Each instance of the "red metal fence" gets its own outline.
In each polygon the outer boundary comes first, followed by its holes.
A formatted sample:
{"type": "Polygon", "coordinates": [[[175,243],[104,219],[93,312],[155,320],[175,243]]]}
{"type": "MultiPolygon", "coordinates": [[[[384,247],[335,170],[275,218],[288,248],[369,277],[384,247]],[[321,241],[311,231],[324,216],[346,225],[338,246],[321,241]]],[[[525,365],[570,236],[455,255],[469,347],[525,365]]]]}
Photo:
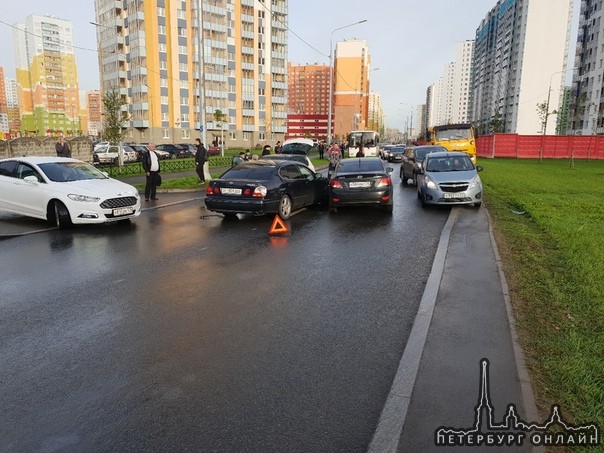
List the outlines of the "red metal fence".
{"type": "Polygon", "coordinates": [[[539,157],[560,159],[573,157],[579,159],[604,159],[604,136],[590,135],[529,135],[507,134],[495,134],[477,137],[477,153],[479,157],[539,158],[539,157]]]}

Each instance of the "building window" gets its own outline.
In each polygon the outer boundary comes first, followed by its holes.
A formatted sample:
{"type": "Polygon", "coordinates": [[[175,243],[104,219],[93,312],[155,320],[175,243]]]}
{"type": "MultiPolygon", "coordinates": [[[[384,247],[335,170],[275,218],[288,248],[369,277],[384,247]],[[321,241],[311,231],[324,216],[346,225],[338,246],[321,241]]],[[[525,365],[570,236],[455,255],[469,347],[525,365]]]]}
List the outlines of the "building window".
{"type": "Polygon", "coordinates": [[[190,139],[190,131],[187,129],[183,129],[181,133],[181,138],[184,139],[190,139]]]}
{"type": "Polygon", "coordinates": [[[170,138],[169,129],[163,129],[162,132],[162,136],[164,139],[168,139],[170,138]]]}

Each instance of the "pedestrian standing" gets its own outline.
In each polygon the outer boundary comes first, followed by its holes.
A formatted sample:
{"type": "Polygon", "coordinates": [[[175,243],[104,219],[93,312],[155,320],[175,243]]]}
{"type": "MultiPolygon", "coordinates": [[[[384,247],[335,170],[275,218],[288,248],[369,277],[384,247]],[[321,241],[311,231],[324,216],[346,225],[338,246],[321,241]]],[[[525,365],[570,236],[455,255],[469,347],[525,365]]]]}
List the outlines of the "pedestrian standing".
{"type": "Polygon", "coordinates": [[[329,161],[328,172],[328,177],[330,177],[339,161],[342,159],[342,153],[339,146],[335,142],[332,143],[327,152],[327,156],[329,161]]]}
{"type": "Polygon", "coordinates": [[[282,151],[282,145],[280,141],[277,141],[276,145],[275,146],[275,152],[276,154],[280,154],[282,151]]]}
{"type": "Polygon", "coordinates": [[[252,159],[252,155],[250,149],[246,149],[244,155],[244,160],[247,161],[251,160],[252,159]]]}
{"type": "Polygon", "coordinates": [[[199,177],[199,185],[205,184],[205,180],[204,167],[205,163],[208,159],[208,154],[206,149],[204,145],[201,141],[200,138],[196,138],[196,151],[195,158],[196,172],[199,177]]]}
{"type": "Polygon", "coordinates": [[[325,145],[323,141],[321,141],[318,146],[319,156],[320,159],[323,159],[324,157],[324,155],[325,145]]]}
{"type": "Polygon", "coordinates": [[[271,149],[270,145],[266,144],[268,145],[264,145],[261,156],[270,155],[271,153],[271,149]]]}
{"type": "Polygon", "coordinates": [[[71,152],[70,148],[68,144],[65,140],[63,136],[61,136],[55,146],[56,153],[58,157],[71,157],[71,152]]]}
{"type": "Polygon", "coordinates": [[[153,200],[157,200],[156,194],[157,182],[159,178],[160,170],[160,164],[159,159],[155,151],[156,145],[151,143],[149,146],[149,152],[143,154],[142,163],[146,175],[145,196],[145,201],[153,200]]]}

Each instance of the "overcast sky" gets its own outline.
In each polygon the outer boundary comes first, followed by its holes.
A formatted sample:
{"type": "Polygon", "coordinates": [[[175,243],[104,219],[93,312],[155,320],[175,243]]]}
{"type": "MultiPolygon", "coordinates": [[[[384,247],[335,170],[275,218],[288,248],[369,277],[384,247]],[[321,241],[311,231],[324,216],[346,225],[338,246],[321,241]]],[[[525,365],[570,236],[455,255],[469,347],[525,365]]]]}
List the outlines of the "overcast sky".
{"type": "MultiPolygon", "coordinates": [[[[404,128],[405,120],[417,104],[424,104],[426,89],[442,75],[444,65],[454,60],[457,43],[474,38],[476,29],[489,10],[496,4],[495,0],[288,0],[289,60],[295,64],[317,63],[328,64],[330,38],[334,29],[366,19],[364,23],[333,32],[333,42],[354,38],[366,40],[371,58],[371,69],[380,68],[370,73],[371,89],[381,94],[388,127],[404,128]]],[[[14,78],[14,56],[11,24],[23,22],[29,14],[44,15],[48,14],[73,22],[76,51],[80,89],[87,90],[99,88],[98,62],[96,52],[96,29],[89,22],[95,20],[94,0],[15,0],[16,7],[4,8],[0,20],[0,42],[2,46],[0,61],[7,77],[14,78]]]]}

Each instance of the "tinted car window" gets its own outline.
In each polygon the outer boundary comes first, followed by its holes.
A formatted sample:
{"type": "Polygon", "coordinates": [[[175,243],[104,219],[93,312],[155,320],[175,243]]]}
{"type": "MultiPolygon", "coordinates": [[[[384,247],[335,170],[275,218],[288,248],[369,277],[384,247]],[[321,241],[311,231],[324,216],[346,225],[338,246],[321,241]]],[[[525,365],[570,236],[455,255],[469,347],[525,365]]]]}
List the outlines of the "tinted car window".
{"type": "Polygon", "coordinates": [[[366,171],[384,171],[384,167],[380,160],[374,159],[345,159],[340,161],[338,168],[339,172],[353,171],[357,171],[361,170],[366,171]]]}
{"type": "Polygon", "coordinates": [[[301,179],[302,177],[298,166],[296,165],[289,165],[282,167],[279,173],[280,173],[281,177],[285,179],[301,179]]]}
{"type": "Polygon", "coordinates": [[[107,176],[95,168],[95,167],[85,163],[75,162],[59,163],[53,162],[51,163],[39,164],[42,170],[51,181],[60,182],[95,179],[107,179],[107,176]]]}
{"type": "Polygon", "coordinates": [[[226,171],[221,177],[221,179],[243,179],[262,180],[266,180],[270,179],[274,172],[274,167],[270,166],[250,166],[240,164],[226,171]]]}
{"type": "Polygon", "coordinates": [[[0,165],[0,175],[7,176],[14,176],[14,172],[17,165],[17,161],[7,161],[5,162],[1,162],[0,165]]]}
{"type": "Polygon", "coordinates": [[[312,150],[312,146],[302,143],[289,143],[291,144],[286,144],[282,146],[282,154],[307,154],[312,150]]]}

